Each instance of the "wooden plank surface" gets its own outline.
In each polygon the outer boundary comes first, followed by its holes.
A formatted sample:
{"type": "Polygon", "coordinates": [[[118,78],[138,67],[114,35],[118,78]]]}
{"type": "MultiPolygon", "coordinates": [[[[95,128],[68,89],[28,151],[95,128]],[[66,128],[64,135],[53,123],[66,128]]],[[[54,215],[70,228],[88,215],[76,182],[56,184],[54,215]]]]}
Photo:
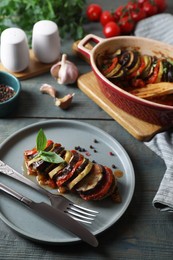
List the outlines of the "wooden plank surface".
{"type": "MultiPolygon", "coordinates": [[[[63,119],[83,121],[100,128],[112,136],[122,145],[129,155],[135,170],[135,174],[136,184],[133,198],[128,208],[119,221],[98,236],[99,244],[99,248],[93,248],[84,243],[64,244],[58,245],[42,244],[29,240],[15,232],[5,225],[3,221],[0,221],[0,260],[36,260],[40,259],[45,260],[54,260],[58,259],[65,260],[81,259],[88,260],[105,260],[109,259],[116,260],[168,260],[173,258],[173,215],[170,213],[160,212],[153,208],[152,201],[159,187],[165,171],[165,163],[143,143],[131,134],[116,120],[106,112],[82,91],[76,85],[70,86],[59,86],[49,73],[45,73],[33,78],[22,81],[22,91],[17,110],[8,118],[4,119],[0,119],[0,144],[16,131],[30,124],[51,119],[63,119]],[[66,94],[75,92],[74,102],[68,111],[64,111],[54,106],[54,101],[50,96],[41,94],[39,90],[42,83],[47,83],[51,84],[57,88],[60,97],[66,94]]],[[[70,58],[73,58],[83,75],[90,71],[90,66],[85,62],[71,53],[71,49],[72,41],[65,40],[62,46],[63,53],[68,53],[70,58]]],[[[102,5],[104,9],[114,10],[117,6],[126,4],[128,0],[116,1],[110,0],[106,1],[95,0],[95,2],[102,5]]],[[[87,23],[87,32],[96,34],[102,36],[102,27],[97,23],[87,23]]],[[[173,0],[167,0],[169,8],[167,11],[173,14],[173,0]]],[[[93,0],[86,0],[87,4],[93,3],[93,0]]]]}

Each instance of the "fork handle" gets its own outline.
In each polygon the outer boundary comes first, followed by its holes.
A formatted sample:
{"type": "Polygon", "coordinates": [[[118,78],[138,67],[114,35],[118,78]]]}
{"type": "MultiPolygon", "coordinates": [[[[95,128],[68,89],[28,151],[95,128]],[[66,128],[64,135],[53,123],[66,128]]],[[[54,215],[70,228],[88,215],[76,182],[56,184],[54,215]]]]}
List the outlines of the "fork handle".
{"type": "Polygon", "coordinates": [[[9,166],[0,160],[0,173],[1,173],[10,177],[19,181],[20,182],[21,182],[33,188],[34,189],[35,189],[40,192],[44,195],[48,196],[49,198],[49,192],[32,181],[27,178],[21,174],[20,174],[9,166]]]}

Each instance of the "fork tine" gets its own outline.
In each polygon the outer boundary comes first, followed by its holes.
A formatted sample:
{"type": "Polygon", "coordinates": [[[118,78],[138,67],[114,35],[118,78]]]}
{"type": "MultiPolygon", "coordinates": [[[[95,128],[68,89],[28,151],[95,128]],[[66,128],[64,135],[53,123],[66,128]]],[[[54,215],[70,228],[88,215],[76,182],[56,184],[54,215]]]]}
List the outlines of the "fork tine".
{"type": "Polygon", "coordinates": [[[65,211],[65,213],[72,217],[74,219],[78,221],[90,224],[92,224],[92,220],[93,222],[94,218],[84,216],[73,211],[72,212],[69,208],[69,210],[65,211]]]}
{"type": "Polygon", "coordinates": [[[75,220],[86,224],[92,224],[92,222],[90,221],[84,220],[73,216],[69,214],[67,214],[75,220]]]}
{"type": "Polygon", "coordinates": [[[74,211],[69,209],[68,211],[67,209],[67,213],[68,213],[74,216],[78,217],[82,219],[90,220],[94,220],[94,218],[85,216],[78,213],[74,211]]]}
{"type": "Polygon", "coordinates": [[[79,215],[83,214],[81,215],[91,216],[89,217],[94,217],[97,215],[89,213],[83,210],[83,208],[81,211],[81,208],[77,207],[73,205],[74,206],[70,206],[69,209],[72,210],[77,213],[82,213],[79,215]]]}
{"type": "Polygon", "coordinates": [[[76,207],[77,208],[81,209],[82,211],[83,213],[83,211],[88,212],[86,211],[96,214],[100,213],[97,211],[86,208],[73,203],[74,204],[70,204],[76,207]]]}

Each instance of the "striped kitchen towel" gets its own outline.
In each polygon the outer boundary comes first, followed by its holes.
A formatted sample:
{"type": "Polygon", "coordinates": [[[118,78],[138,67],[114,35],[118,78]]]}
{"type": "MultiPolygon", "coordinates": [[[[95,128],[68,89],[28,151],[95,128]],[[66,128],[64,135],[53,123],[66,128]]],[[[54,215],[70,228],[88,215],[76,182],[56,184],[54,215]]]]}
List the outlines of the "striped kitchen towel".
{"type": "MultiPolygon", "coordinates": [[[[161,211],[173,212],[173,129],[162,133],[158,133],[151,141],[145,143],[148,147],[164,160],[166,168],[166,170],[164,174],[157,192],[153,200],[153,206],[161,211]]],[[[134,34],[136,36],[149,38],[160,41],[170,44],[173,44],[173,15],[165,13],[162,13],[145,19],[140,21],[137,25],[134,34]]]]}
{"type": "Polygon", "coordinates": [[[158,190],[153,200],[153,206],[158,209],[162,211],[166,211],[173,212],[173,129],[169,129],[171,130],[161,133],[157,134],[151,141],[147,142],[145,142],[146,145],[164,160],[166,168],[166,172],[164,174],[163,179],[162,179],[158,190]]]}
{"type": "Polygon", "coordinates": [[[173,44],[173,15],[168,13],[161,13],[163,14],[158,14],[142,20],[138,22],[134,32],[135,36],[150,38],[156,40],[162,41],[169,44],[173,44]]]}

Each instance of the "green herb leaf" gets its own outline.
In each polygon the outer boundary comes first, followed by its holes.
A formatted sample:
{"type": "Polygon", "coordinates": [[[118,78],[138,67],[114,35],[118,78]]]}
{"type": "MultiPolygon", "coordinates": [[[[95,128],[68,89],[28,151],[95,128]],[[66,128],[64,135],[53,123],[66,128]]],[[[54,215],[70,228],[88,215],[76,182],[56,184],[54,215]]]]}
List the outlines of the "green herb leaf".
{"type": "Polygon", "coordinates": [[[37,151],[43,151],[45,149],[47,141],[47,139],[44,133],[43,129],[40,129],[37,135],[36,142],[36,147],[37,151]]]}
{"type": "Polygon", "coordinates": [[[65,162],[64,159],[54,152],[48,151],[44,151],[45,147],[46,149],[47,139],[45,135],[43,129],[40,129],[37,135],[36,142],[36,148],[38,152],[39,153],[35,156],[40,158],[44,161],[52,163],[56,163],[57,164],[65,162]]]}
{"type": "Polygon", "coordinates": [[[39,157],[43,160],[47,162],[54,163],[58,164],[61,163],[65,162],[62,157],[61,157],[57,154],[55,152],[51,152],[41,151],[39,153],[39,157]]]}
{"type": "Polygon", "coordinates": [[[84,36],[84,26],[86,18],[85,15],[86,0],[75,0],[71,1],[63,0],[29,0],[0,0],[0,32],[6,28],[11,27],[18,27],[24,30],[28,37],[29,43],[31,46],[31,38],[33,25],[40,20],[51,20],[57,23],[60,32],[61,38],[65,38],[65,36],[70,36],[75,40],[79,39],[84,36]]]}

